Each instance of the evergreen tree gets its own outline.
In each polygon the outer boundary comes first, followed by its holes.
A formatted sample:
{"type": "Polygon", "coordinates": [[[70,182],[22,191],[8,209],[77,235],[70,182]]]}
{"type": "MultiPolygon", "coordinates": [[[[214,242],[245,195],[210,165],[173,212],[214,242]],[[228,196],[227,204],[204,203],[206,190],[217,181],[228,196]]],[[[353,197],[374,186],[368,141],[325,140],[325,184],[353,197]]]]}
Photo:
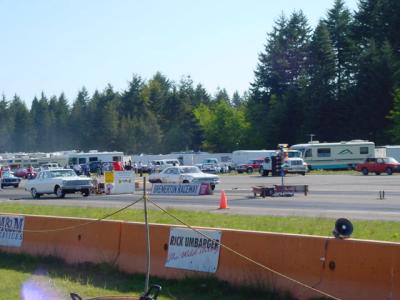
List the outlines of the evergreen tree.
{"type": "Polygon", "coordinates": [[[241,107],[244,101],[243,99],[240,95],[238,91],[235,91],[232,96],[232,104],[233,106],[239,108],[237,107],[241,107]]]}
{"type": "Polygon", "coordinates": [[[29,112],[24,102],[16,95],[15,95],[9,106],[9,113],[12,120],[13,127],[11,131],[11,144],[10,151],[19,152],[26,152],[37,148],[44,149],[46,145],[40,145],[40,147],[33,145],[32,124],[29,112]]]}
{"type": "Polygon", "coordinates": [[[9,104],[4,95],[2,95],[2,97],[0,101],[0,153],[5,152],[11,151],[11,149],[14,145],[12,143],[11,135],[13,127],[14,118],[10,115],[9,110],[9,104]]]}
{"type": "Polygon", "coordinates": [[[336,84],[336,99],[343,102],[346,101],[344,96],[351,87],[352,80],[354,77],[355,61],[355,48],[354,43],[351,37],[351,27],[352,17],[350,11],[345,7],[344,0],[335,0],[333,8],[328,11],[328,15],[325,22],[329,32],[335,56],[336,84]]]}
{"type": "Polygon", "coordinates": [[[392,126],[388,133],[390,134],[392,139],[394,143],[399,144],[400,142],[400,89],[396,90],[394,99],[393,108],[390,112],[388,116],[388,119],[392,122],[392,126]]]}
{"type": "Polygon", "coordinates": [[[316,134],[321,139],[325,141],[334,141],[337,137],[336,123],[342,111],[340,111],[338,105],[335,100],[334,79],[335,81],[335,56],[333,51],[329,33],[324,22],[320,21],[313,34],[312,40],[310,44],[309,65],[309,72],[310,83],[307,89],[306,102],[304,106],[304,125],[303,134],[316,134]]]}
{"type": "Polygon", "coordinates": [[[272,32],[269,36],[265,48],[265,52],[260,54],[259,59],[259,63],[255,72],[255,79],[251,89],[251,97],[247,104],[247,115],[251,120],[255,141],[251,144],[260,147],[276,147],[276,144],[272,141],[273,137],[269,127],[272,121],[278,118],[274,115],[277,110],[271,110],[270,102],[273,96],[275,101],[285,101],[288,103],[282,105],[276,104],[273,105],[288,109],[285,113],[279,110],[279,114],[283,119],[279,121],[282,125],[280,128],[279,137],[289,143],[294,143],[300,134],[299,127],[294,127],[290,124],[301,124],[303,120],[303,111],[304,99],[302,90],[307,86],[308,79],[307,74],[308,56],[310,36],[310,29],[306,18],[301,11],[292,14],[289,20],[282,16],[277,22],[272,32]]]}
{"type": "Polygon", "coordinates": [[[44,151],[50,148],[49,146],[51,142],[50,136],[51,126],[51,117],[49,111],[49,104],[47,99],[43,91],[39,100],[35,97],[32,103],[31,110],[30,112],[32,117],[33,125],[35,133],[33,137],[34,142],[33,147],[35,151],[44,151]]]}
{"type": "Polygon", "coordinates": [[[90,118],[88,105],[90,101],[90,98],[88,92],[84,86],[78,93],[77,97],[74,102],[73,102],[66,129],[69,133],[71,144],[66,149],[72,149],[87,150],[89,149],[90,133],[90,118]]]}
{"type": "Polygon", "coordinates": [[[388,42],[384,44],[381,48],[377,48],[372,40],[369,44],[368,49],[362,53],[359,65],[359,71],[357,77],[357,86],[354,106],[352,110],[354,113],[351,119],[353,123],[351,130],[354,136],[371,140],[378,144],[389,144],[390,138],[388,135],[390,123],[386,117],[393,108],[393,96],[395,84],[395,67],[393,51],[388,42]]]}

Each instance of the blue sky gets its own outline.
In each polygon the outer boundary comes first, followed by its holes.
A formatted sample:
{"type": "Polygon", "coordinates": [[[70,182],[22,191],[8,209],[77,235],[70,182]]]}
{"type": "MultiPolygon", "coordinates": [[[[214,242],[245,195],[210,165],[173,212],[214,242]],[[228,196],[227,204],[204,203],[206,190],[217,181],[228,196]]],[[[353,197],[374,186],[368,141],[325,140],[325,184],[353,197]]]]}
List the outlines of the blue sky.
{"type": "MultiPolygon", "coordinates": [[[[148,80],[158,71],[177,83],[183,76],[190,75],[195,84],[200,83],[213,95],[218,87],[225,88],[231,94],[236,90],[243,94],[254,77],[253,73],[258,61],[258,54],[263,51],[267,33],[271,31],[275,21],[283,13],[288,16],[295,10],[302,9],[313,28],[333,5],[333,0],[282,0],[278,1],[264,0],[203,0],[199,1],[181,0],[151,0],[147,1],[125,0],[102,1],[98,0],[38,0],[32,1],[0,0],[0,93],[10,99],[16,93],[30,106],[33,96],[39,96],[43,90],[47,96],[65,94],[71,103],[83,85],[92,93],[97,89],[103,90],[109,82],[118,92],[124,89],[134,73],[148,80]]],[[[357,0],[344,0],[351,11],[357,10],[357,0]]]]}

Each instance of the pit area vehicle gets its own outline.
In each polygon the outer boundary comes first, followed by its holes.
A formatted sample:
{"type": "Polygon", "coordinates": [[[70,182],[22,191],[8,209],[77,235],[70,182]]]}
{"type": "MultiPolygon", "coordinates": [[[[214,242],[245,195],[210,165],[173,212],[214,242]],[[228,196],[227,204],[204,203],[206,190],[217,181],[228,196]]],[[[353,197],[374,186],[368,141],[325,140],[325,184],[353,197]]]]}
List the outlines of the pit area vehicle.
{"type": "Polygon", "coordinates": [[[14,175],[14,176],[26,179],[31,179],[35,177],[36,177],[37,173],[33,168],[19,168],[13,171],[14,175]]]}
{"type": "Polygon", "coordinates": [[[40,198],[41,195],[46,194],[55,194],[59,198],[64,198],[67,193],[74,193],[79,192],[86,197],[90,195],[90,191],[94,187],[90,178],[86,177],[77,176],[73,169],[65,169],[59,168],[61,169],[52,169],[40,171],[35,179],[30,180],[26,181],[25,190],[31,193],[32,198],[40,198]]]}
{"type": "Polygon", "coordinates": [[[170,166],[178,166],[180,165],[179,160],[175,159],[162,159],[160,160],[155,160],[151,161],[152,168],[152,172],[159,172],[170,166]]]}
{"type": "Polygon", "coordinates": [[[154,173],[149,176],[149,182],[152,183],[205,183],[210,184],[213,191],[216,185],[220,182],[219,176],[214,174],[210,174],[202,172],[197,166],[171,166],[173,167],[168,167],[159,173],[154,173]]]}
{"type": "Polygon", "coordinates": [[[354,169],[357,163],[362,163],[366,159],[375,157],[375,144],[372,142],[364,140],[350,140],[352,141],[347,141],[331,143],[321,143],[318,141],[311,141],[306,144],[297,144],[290,147],[291,150],[297,150],[301,152],[301,156],[308,165],[309,170],[316,170],[320,169],[329,170],[354,169]]]}
{"type": "Polygon", "coordinates": [[[7,170],[6,171],[2,171],[0,180],[1,182],[1,188],[3,188],[7,186],[12,186],[16,188],[18,188],[19,185],[21,181],[21,178],[19,178],[13,175],[11,171],[7,170]]]}
{"type": "Polygon", "coordinates": [[[285,160],[281,167],[283,170],[285,174],[300,174],[304,176],[308,171],[308,168],[307,163],[305,163],[303,159],[299,158],[289,158],[285,160]]]}
{"type": "Polygon", "coordinates": [[[264,159],[253,159],[248,162],[244,164],[241,164],[236,167],[237,172],[239,173],[243,173],[245,172],[249,174],[253,173],[255,171],[259,171],[263,162],[264,162],[264,159]]]}
{"type": "Polygon", "coordinates": [[[382,173],[386,173],[387,175],[391,175],[396,172],[400,172],[400,163],[395,159],[391,157],[385,157],[383,158],[368,158],[362,163],[356,165],[356,171],[360,172],[364,175],[368,175],[370,173],[376,173],[374,174],[379,175],[382,173]]]}

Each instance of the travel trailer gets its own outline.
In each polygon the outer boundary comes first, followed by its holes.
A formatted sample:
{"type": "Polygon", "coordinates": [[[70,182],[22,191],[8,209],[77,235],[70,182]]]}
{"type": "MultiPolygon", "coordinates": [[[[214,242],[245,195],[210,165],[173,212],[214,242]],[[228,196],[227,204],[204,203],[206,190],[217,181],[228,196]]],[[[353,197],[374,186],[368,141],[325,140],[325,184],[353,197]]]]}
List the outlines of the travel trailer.
{"type": "Polygon", "coordinates": [[[259,159],[263,159],[268,156],[271,156],[276,154],[276,150],[238,150],[232,152],[232,161],[235,167],[239,166],[239,165],[248,163],[251,160],[259,159]]]}
{"type": "Polygon", "coordinates": [[[115,152],[117,151],[110,152],[106,152],[90,151],[88,152],[79,152],[69,153],[68,156],[68,164],[71,165],[80,165],[92,162],[100,161],[103,162],[110,162],[119,161],[123,162],[124,156],[123,152],[115,152]]]}
{"type": "Polygon", "coordinates": [[[373,142],[362,140],[350,140],[352,141],[347,141],[332,143],[321,143],[317,141],[313,141],[306,144],[297,144],[290,147],[291,150],[297,150],[301,152],[304,160],[308,165],[309,170],[324,169],[336,170],[341,169],[354,169],[355,165],[362,162],[367,158],[375,157],[375,145],[373,142]]]}

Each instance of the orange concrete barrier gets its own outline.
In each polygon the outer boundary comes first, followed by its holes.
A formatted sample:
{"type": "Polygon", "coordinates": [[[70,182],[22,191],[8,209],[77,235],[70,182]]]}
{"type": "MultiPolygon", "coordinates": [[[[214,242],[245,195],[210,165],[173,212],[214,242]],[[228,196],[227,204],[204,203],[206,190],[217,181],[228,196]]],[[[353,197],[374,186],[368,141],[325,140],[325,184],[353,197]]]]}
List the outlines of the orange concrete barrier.
{"type": "MultiPolygon", "coordinates": [[[[248,285],[260,287],[272,287],[290,291],[299,299],[322,296],[315,290],[321,290],[341,299],[400,299],[400,244],[383,242],[359,240],[343,240],[325,237],[234,230],[218,229],[222,231],[221,242],[241,254],[233,253],[225,248],[221,248],[218,267],[215,277],[237,285],[248,285]],[[272,269],[303,284],[296,282],[271,271],[272,269]],[[314,289],[308,288],[301,284],[308,285],[314,289]]],[[[112,263],[122,271],[134,273],[145,273],[146,264],[145,226],[141,223],[110,221],[103,221],[79,226],[92,220],[35,216],[26,216],[24,239],[21,248],[0,247],[2,251],[30,253],[28,254],[52,255],[63,258],[68,262],[103,262],[112,263]],[[75,228],[64,231],[30,232],[34,230],[50,230],[75,226],[75,228]]],[[[189,276],[209,276],[208,273],[169,268],[165,267],[168,250],[168,242],[171,225],[150,224],[151,253],[151,275],[169,278],[183,278],[189,276]]]]}
{"type": "Polygon", "coordinates": [[[98,263],[102,262],[113,263],[118,257],[119,253],[121,226],[123,225],[118,221],[109,221],[95,222],[91,219],[82,219],[55,217],[29,216],[25,216],[25,231],[21,248],[7,247],[7,252],[26,253],[34,255],[51,255],[65,259],[69,263],[91,262],[98,263]]]}

